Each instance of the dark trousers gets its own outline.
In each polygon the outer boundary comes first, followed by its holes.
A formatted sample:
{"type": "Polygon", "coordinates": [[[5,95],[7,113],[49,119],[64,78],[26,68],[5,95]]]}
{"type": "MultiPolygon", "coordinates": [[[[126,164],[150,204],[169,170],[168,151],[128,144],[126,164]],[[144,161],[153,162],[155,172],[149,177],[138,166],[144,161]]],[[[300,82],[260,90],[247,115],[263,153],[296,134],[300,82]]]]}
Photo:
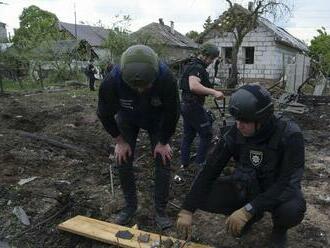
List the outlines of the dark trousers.
{"type": "MultiPolygon", "coordinates": [[[[247,204],[248,202],[244,194],[241,190],[239,190],[235,183],[231,182],[223,182],[217,181],[213,186],[212,190],[208,196],[207,200],[201,204],[199,208],[204,211],[221,214],[228,215],[247,204]]],[[[275,229],[288,229],[299,224],[303,220],[306,209],[306,203],[302,194],[300,190],[297,190],[296,194],[292,198],[276,207],[277,208],[266,210],[272,213],[273,227],[275,229]]],[[[261,219],[263,212],[260,216],[256,216],[257,219],[261,219]]]]}
{"type": "Polygon", "coordinates": [[[90,90],[95,90],[95,77],[89,77],[89,86],[90,90]]]}
{"type": "MultiPolygon", "coordinates": [[[[117,116],[116,120],[119,128],[125,140],[131,147],[132,151],[132,155],[127,162],[120,165],[118,165],[119,175],[121,185],[125,199],[127,207],[137,208],[137,202],[136,185],[135,178],[132,165],[133,164],[136,141],[138,134],[140,128],[136,126],[132,123],[125,120],[119,116],[117,116]]],[[[169,160],[164,166],[161,156],[157,155],[154,161],[155,165],[155,180],[154,199],[156,211],[161,211],[165,210],[168,201],[169,193],[170,180],[171,176],[170,164],[169,160]]],[[[152,155],[157,141],[156,131],[153,125],[148,131],[149,136],[151,145],[152,155]]]]}
{"type": "Polygon", "coordinates": [[[181,145],[181,163],[186,166],[190,164],[190,152],[191,146],[197,133],[199,136],[199,143],[195,162],[198,164],[202,164],[205,162],[207,151],[210,145],[212,137],[212,123],[209,117],[204,108],[200,103],[194,102],[183,102],[181,105],[181,112],[183,119],[183,137],[181,145]]]}

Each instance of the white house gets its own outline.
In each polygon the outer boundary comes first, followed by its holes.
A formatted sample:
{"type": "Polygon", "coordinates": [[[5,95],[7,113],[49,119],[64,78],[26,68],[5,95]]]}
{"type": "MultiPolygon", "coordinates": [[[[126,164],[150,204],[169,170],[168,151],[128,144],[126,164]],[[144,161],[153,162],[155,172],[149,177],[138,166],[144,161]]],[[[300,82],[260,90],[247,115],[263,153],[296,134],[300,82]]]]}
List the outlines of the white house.
{"type": "Polygon", "coordinates": [[[0,42],[8,42],[7,34],[6,25],[5,23],[0,22],[0,42]]]}
{"type": "MultiPolygon", "coordinates": [[[[295,68],[295,73],[302,73],[302,75],[297,75],[303,82],[307,77],[309,72],[310,58],[307,56],[308,48],[306,44],[293,36],[283,29],[279,27],[262,17],[258,18],[258,26],[252,31],[245,36],[242,44],[239,50],[238,57],[239,80],[245,82],[271,82],[279,80],[282,76],[286,74],[288,64],[295,64],[298,57],[303,62],[298,64],[299,68],[295,68]]],[[[223,60],[218,72],[217,76],[219,79],[228,77],[231,66],[230,61],[232,48],[234,41],[233,33],[219,33],[217,26],[220,22],[220,17],[211,28],[202,33],[200,37],[200,42],[211,42],[217,45],[220,49],[221,56],[223,60]]],[[[213,75],[212,70],[210,75],[213,75]]]]}

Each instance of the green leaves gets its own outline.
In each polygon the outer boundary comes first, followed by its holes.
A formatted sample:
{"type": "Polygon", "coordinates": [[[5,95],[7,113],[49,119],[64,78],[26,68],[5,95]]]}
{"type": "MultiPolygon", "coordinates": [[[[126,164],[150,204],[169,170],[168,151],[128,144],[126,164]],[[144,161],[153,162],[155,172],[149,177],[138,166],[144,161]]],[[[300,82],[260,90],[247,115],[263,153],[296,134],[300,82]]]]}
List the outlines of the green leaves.
{"type": "Polygon", "coordinates": [[[309,48],[311,57],[316,60],[319,61],[319,69],[325,74],[329,76],[330,74],[330,36],[326,31],[326,30],[323,26],[322,28],[317,30],[317,31],[319,35],[314,37],[309,48]]]}
{"type": "Polygon", "coordinates": [[[42,42],[48,40],[57,40],[61,39],[61,33],[58,28],[58,19],[55,14],[45,11],[34,5],[32,5],[27,8],[25,8],[19,18],[20,20],[20,28],[15,32],[15,36],[13,38],[13,42],[16,47],[24,48],[29,49],[36,47],[42,42]]]}

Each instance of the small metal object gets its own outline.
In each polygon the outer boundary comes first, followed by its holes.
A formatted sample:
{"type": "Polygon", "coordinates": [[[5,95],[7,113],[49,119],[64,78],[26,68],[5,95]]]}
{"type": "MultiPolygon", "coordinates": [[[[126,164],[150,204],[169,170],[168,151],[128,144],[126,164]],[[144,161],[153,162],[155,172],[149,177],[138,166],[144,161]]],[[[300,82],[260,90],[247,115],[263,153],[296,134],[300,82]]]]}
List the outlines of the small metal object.
{"type": "Polygon", "coordinates": [[[144,234],[140,233],[138,237],[138,241],[142,243],[148,243],[150,239],[150,234],[146,233],[144,234]]]}
{"type": "Polygon", "coordinates": [[[174,242],[173,243],[172,239],[169,238],[169,239],[164,240],[162,243],[162,248],[171,248],[173,246],[174,242]]]}
{"type": "Polygon", "coordinates": [[[130,240],[134,235],[130,232],[127,230],[123,230],[125,231],[118,231],[115,236],[118,238],[130,240]]]}

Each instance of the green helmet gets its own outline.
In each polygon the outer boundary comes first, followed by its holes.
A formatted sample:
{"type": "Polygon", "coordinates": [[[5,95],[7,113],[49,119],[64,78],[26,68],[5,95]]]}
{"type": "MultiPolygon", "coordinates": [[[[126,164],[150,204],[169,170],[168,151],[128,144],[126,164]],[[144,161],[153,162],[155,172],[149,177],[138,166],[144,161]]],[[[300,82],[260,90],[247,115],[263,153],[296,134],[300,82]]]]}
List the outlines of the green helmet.
{"type": "Polygon", "coordinates": [[[121,57],[121,65],[122,79],[132,88],[144,88],[154,82],[158,74],[159,70],[159,63],[157,54],[150,47],[143,45],[133,45],[124,52],[121,57]]]}
{"type": "Polygon", "coordinates": [[[258,85],[244,85],[238,89],[231,95],[229,103],[229,112],[235,119],[240,120],[252,122],[258,122],[262,123],[268,119],[272,115],[274,111],[274,107],[272,101],[270,93],[263,87],[258,85]]]}
{"type": "Polygon", "coordinates": [[[211,43],[205,43],[201,45],[200,49],[200,53],[203,55],[213,58],[215,58],[219,56],[219,50],[217,46],[211,43]]]}

